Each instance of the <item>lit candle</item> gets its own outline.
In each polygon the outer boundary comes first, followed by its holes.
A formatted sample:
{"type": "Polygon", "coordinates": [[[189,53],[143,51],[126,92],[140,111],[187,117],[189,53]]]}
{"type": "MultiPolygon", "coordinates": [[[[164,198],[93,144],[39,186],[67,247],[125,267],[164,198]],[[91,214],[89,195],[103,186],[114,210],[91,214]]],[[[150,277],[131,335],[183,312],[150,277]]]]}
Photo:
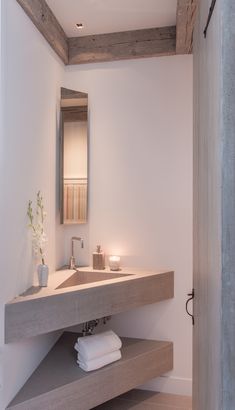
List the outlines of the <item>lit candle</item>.
{"type": "Polygon", "coordinates": [[[114,256],[114,255],[109,257],[109,264],[110,270],[114,271],[118,271],[120,268],[120,256],[114,256]]]}

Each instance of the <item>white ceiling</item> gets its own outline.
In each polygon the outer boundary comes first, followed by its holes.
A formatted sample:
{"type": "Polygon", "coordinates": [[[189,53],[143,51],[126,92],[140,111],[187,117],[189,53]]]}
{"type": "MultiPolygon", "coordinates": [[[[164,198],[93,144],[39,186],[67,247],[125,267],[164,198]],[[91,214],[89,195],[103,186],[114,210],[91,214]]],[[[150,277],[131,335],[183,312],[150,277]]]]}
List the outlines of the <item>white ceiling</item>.
{"type": "Polygon", "coordinates": [[[176,12],[177,0],[46,0],[49,6],[59,21],[68,37],[80,36],[138,29],[167,26],[176,24],[176,12]],[[76,23],[84,23],[84,29],[79,31],[76,27],[76,23]]]}

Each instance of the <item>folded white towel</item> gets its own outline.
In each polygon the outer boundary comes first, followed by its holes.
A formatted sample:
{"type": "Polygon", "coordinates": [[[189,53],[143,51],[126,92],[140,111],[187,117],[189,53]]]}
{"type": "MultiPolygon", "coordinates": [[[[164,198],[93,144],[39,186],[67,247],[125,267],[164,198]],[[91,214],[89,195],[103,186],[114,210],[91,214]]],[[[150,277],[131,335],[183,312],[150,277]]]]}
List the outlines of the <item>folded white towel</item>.
{"type": "Polygon", "coordinates": [[[121,354],[120,349],[116,351],[112,352],[97,358],[89,360],[84,360],[84,359],[79,353],[77,362],[82,369],[87,372],[101,368],[109,364],[121,359],[121,354]]]}
{"type": "Polygon", "coordinates": [[[77,342],[74,347],[77,352],[82,356],[85,361],[94,359],[100,357],[109,353],[114,352],[120,349],[122,345],[122,343],[120,339],[114,332],[110,330],[96,335],[82,337],[77,339],[77,342]]]}

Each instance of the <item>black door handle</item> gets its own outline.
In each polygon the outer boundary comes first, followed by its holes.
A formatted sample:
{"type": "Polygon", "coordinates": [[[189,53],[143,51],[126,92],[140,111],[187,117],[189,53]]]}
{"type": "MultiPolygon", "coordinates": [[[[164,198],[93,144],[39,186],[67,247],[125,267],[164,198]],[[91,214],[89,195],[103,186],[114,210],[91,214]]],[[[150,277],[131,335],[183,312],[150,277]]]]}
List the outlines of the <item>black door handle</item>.
{"type": "Polygon", "coordinates": [[[194,299],[195,293],[194,289],[192,289],[192,292],[188,294],[189,297],[186,302],[186,311],[188,315],[192,318],[192,325],[194,325],[194,315],[189,312],[188,309],[188,305],[190,301],[194,299]]]}

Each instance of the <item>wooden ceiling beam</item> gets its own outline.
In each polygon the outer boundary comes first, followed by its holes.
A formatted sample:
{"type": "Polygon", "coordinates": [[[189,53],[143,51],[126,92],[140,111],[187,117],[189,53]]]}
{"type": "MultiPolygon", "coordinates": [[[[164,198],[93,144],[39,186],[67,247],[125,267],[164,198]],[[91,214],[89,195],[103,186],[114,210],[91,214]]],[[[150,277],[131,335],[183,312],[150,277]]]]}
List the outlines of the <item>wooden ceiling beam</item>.
{"type": "MultiPolygon", "coordinates": [[[[79,37],[67,38],[63,29],[45,0],[16,0],[21,6],[34,24],[65,64],[78,64],[102,62],[149,57],[176,55],[176,27],[174,26],[136,30],[79,37]]],[[[184,19],[185,9],[188,13],[188,5],[198,0],[178,0],[178,19],[184,19]]],[[[181,34],[178,38],[182,38],[181,34]]]]}
{"type": "Polygon", "coordinates": [[[199,0],[178,0],[177,2],[176,37],[176,54],[188,54],[192,53],[193,37],[193,32],[196,15],[199,0]]]}
{"type": "Polygon", "coordinates": [[[16,0],[21,6],[37,28],[41,33],[64,63],[67,64],[68,62],[68,41],[65,33],[63,29],[56,18],[51,10],[45,0],[16,0]]]}
{"type": "Polygon", "coordinates": [[[110,61],[159,56],[167,56],[175,54],[176,46],[176,29],[174,25],[169,27],[155,28],[104,34],[94,35],[79,37],[68,38],[69,52],[69,60],[68,64],[78,64],[104,62],[110,61]]]}

